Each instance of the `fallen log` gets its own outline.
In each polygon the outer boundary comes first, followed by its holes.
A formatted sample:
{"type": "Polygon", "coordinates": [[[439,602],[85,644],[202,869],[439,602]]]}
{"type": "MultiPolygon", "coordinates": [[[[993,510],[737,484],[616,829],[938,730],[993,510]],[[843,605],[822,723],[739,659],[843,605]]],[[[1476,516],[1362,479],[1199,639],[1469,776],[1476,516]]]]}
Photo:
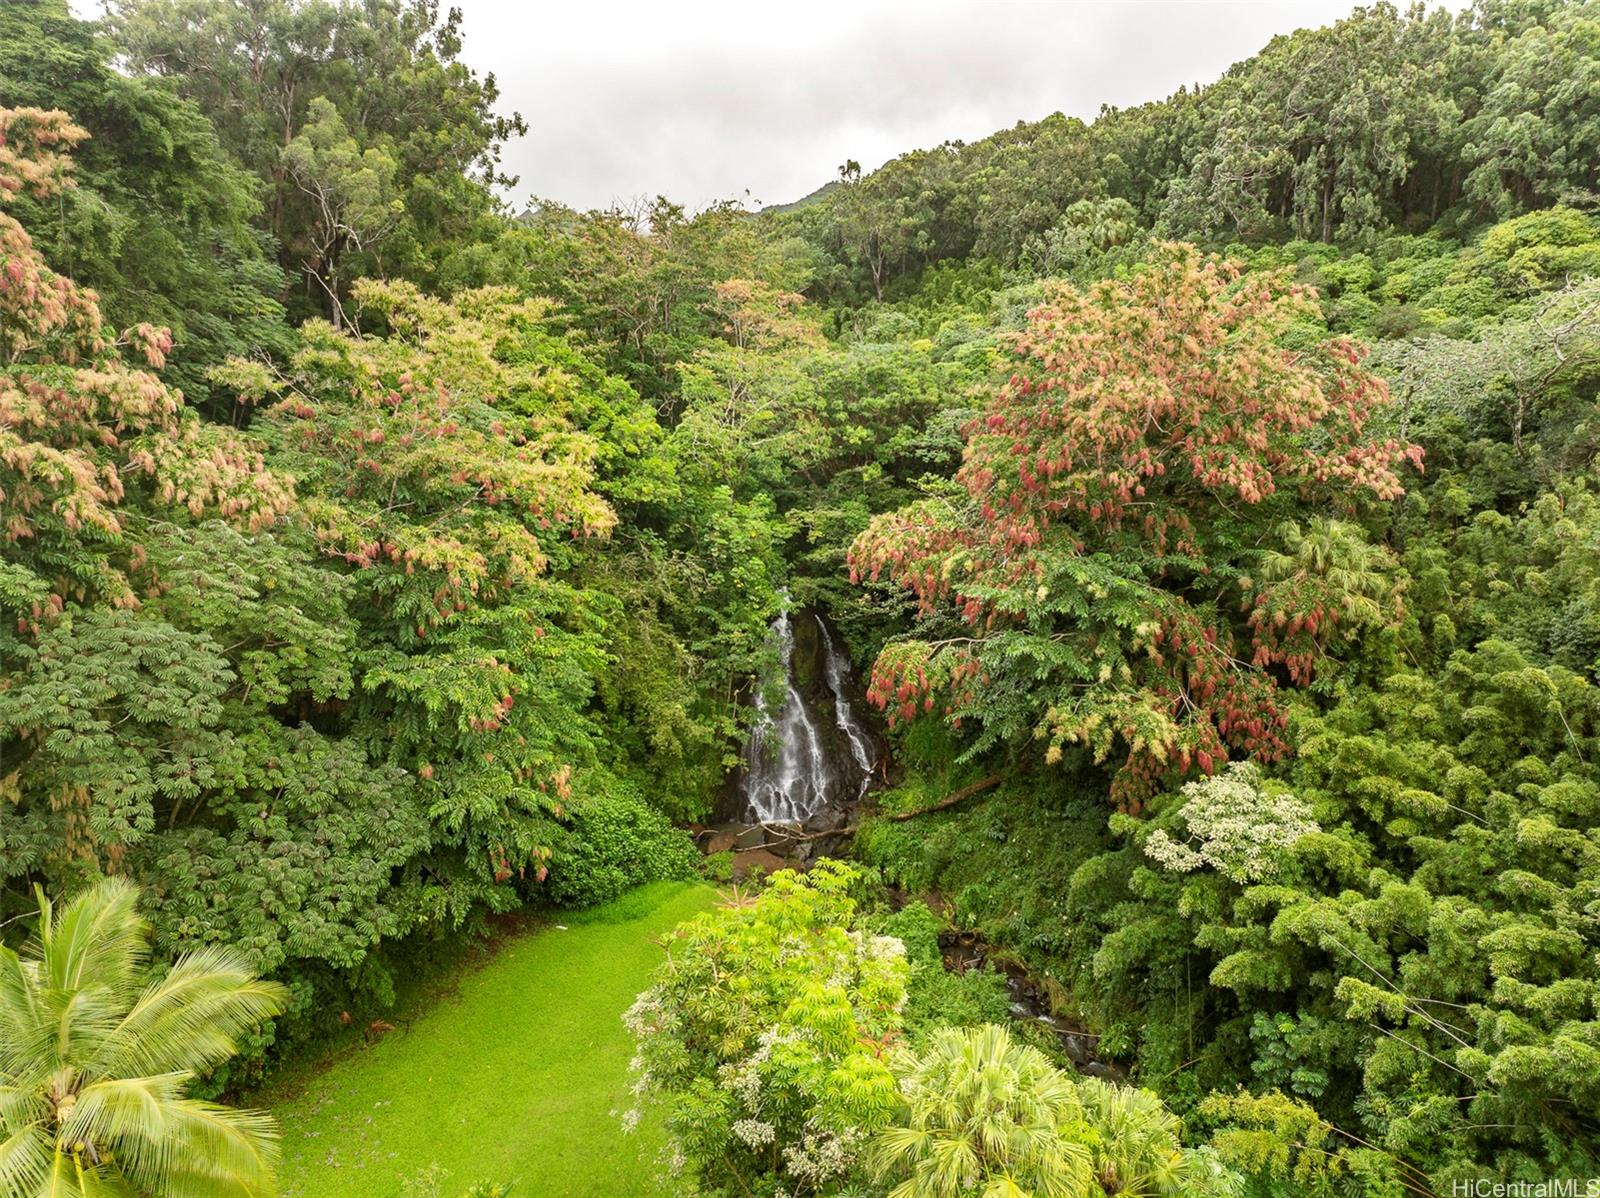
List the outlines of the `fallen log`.
{"type": "Polygon", "coordinates": [[[904,821],[923,815],[947,809],[957,805],[974,796],[999,784],[1005,777],[1004,772],[989,776],[957,791],[939,802],[926,807],[907,812],[886,814],[884,818],[894,821],[904,821]]]}
{"type": "MultiPolygon", "coordinates": [[[[884,814],[882,818],[892,821],[901,822],[920,816],[951,808],[999,784],[1007,776],[1002,773],[997,773],[972,784],[929,806],[906,812],[884,814]]],[[[852,824],[837,829],[804,834],[794,834],[787,837],[791,841],[807,841],[826,837],[851,835],[859,830],[860,824],[852,824]]]]}

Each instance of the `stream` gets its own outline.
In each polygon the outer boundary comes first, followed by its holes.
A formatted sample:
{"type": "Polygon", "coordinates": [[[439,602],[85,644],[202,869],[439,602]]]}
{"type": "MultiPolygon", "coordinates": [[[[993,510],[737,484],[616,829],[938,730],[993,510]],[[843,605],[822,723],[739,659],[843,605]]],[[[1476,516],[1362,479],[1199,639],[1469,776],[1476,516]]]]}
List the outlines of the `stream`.
{"type": "Polygon", "coordinates": [[[939,935],[939,943],[946,970],[962,973],[989,965],[1004,976],[1011,1000],[1010,1013],[1014,1020],[1042,1026],[1057,1038],[1064,1054],[1080,1073],[1112,1081],[1126,1081],[1127,1070],[1123,1067],[1098,1055],[1098,1036],[1079,1025],[1053,1013],[1048,993],[1022,966],[1007,958],[993,956],[991,946],[975,931],[946,931],[939,935]]]}
{"type": "MultiPolygon", "coordinates": [[[[705,847],[709,852],[731,847],[738,856],[756,855],[764,868],[847,850],[849,811],[866,795],[884,758],[883,743],[856,712],[864,697],[851,663],[822,612],[804,608],[792,611],[785,596],[783,609],[768,629],[776,649],[774,674],[762,679],[754,699],[757,715],[744,748],[724,823],[705,847]],[[781,702],[770,700],[781,691],[781,702]]],[[[958,973],[991,965],[1006,978],[1013,1020],[1040,1025],[1057,1038],[1067,1059],[1085,1075],[1122,1081],[1127,1070],[1099,1056],[1097,1035],[1053,1013],[1047,990],[1014,961],[1000,955],[974,931],[942,932],[940,945],[946,968],[958,973]]]]}

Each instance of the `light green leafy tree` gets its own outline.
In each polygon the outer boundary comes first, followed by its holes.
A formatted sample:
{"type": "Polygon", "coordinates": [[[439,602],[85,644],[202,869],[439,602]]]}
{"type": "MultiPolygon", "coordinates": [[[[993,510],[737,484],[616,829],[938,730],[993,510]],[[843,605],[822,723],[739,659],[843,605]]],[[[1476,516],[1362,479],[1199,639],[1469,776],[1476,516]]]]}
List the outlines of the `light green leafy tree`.
{"type": "Polygon", "coordinates": [[[1436,142],[1456,112],[1435,54],[1417,36],[1416,22],[1381,2],[1331,26],[1276,38],[1259,56],[1234,69],[1208,92],[1209,137],[1192,158],[1186,175],[1173,183],[1164,221],[1175,231],[1255,238],[1289,227],[1296,236],[1326,241],[1373,232],[1385,223],[1384,205],[1409,175],[1419,154],[1436,142]]]}
{"type": "Polygon", "coordinates": [[[1182,1146],[1182,1123],[1152,1091],[1089,1077],[1078,1080],[1079,1095],[1088,1121],[1097,1134],[1091,1146],[1094,1177],[1105,1194],[1136,1198],[1158,1195],[1198,1195],[1211,1192],[1209,1182],[1222,1173],[1198,1153],[1185,1151],[1182,1146]]]}
{"type": "Polygon", "coordinates": [[[624,1117],[630,1128],[648,1105],[663,1115],[676,1167],[690,1172],[707,1195],[770,1193],[775,1183],[792,1196],[836,1194],[858,1177],[866,1136],[888,1123],[896,1104],[895,1084],[885,1059],[887,1046],[899,1033],[909,971],[902,942],[853,927],[855,904],[850,892],[860,876],[846,864],[824,860],[804,875],[782,870],[758,897],[736,901],[680,926],[668,942],[668,961],[624,1018],[639,1044],[634,1063],[642,1103],[624,1117]]]}
{"type": "Polygon", "coordinates": [[[1126,199],[1114,198],[1105,200],[1082,200],[1070,205],[1055,224],[1041,234],[1028,238],[1021,251],[1022,264],[1039,277],[1096,278],[1106,273],[1108,252],[1133,242],[1140,232],[1136,210],[1126,199]]]}
{"type": "Polygon", "coordinates": [[[341,264],[348,251],[374,251],[406,211],[396,188],[397,162],[384,149],[360,147],[332,102],[320,96],[311,103],[308,123],[283,150],[282,159],[287,174],[311,204],[311,219],[305,235],[308,252],[302,268],[327,296],[330,318],[337,328],[346,323],[340,300],[341,264]]]}
{"type": "MultiPolygon", "coordinates": [[[[278,243],[280,263],[292,279],[303,274],[315,249],[310,241],[320,220],[317,198],[304,193],[287,168],[283,149],[321,119],[313,109],[320,98],[332,103],[362,155],[374,150],[396,163],[397,194],[405,211],[381,242],[383,257],[346,246],[350,277],[378,274],[434,285],[446,260],[497,229],[493,185],[514,183],[498,169],[504,142],[526,130],[520,116],[498,114],[499,91],[492,74],[479,76],[462,62],[462,12],[437,0],[364,0],[356,4],[323,0],[113,0],[103,26],[124,66],[135,74],[159,76],[209,117],[224,151],[264,183],[259,226],[278,243]]],[[[284,297],[296,319],[326,308],[326,295],[315,284],[303,294],[284,297]]]]}
{"type": "Polygon", "coordinates": [[[1500,216],[1558,199],[1568,191],[1591,191],[1600,179],[1600,116],[1593,99],[1600,82],[1600,5],[1591,2],[1551,6],[1549,19],[1529,25],[1497,50],[1480,111],[1468,125],[1464,156],[1472,168],[1465,185],[1466,197],[1500,216]]]}
{"type": "Polygon", "coordinates": [[[880,1179],[901,1178],[889,1198],[1067,1198],[1103,1194],[1140,1198],[1158,1195],[1199,1195],[1213,1192],[1212,1182],[1226,1173],[1203,1156],[1182,1149],[1182,1125],[1153,1092],[1088,1078],[1077,1079],[1054,1067],[1040,1050],[1016,1041],[1005,1026],[989,1024],[971,1028],[945,1028],[934,1035],[921,1052],[899,1051],[892,1062],[906,1104],[899,1124],[878,1134],[870,1156],[880,1179]]]}
{"type": "Polygon", "coordinates": [[[278,298],[284,278],[253,225],[261,210],[255,178],[230,160],[203,107],[179,98],[157,80],[124,75],[112,67],[113,49],[92,23],[75,18],[66,0],[31,0],[0,6],[0,95],[7,106],[65,110],[90,136],[74,153],[76,186],[43,199],[18,195],[7,203],[51,267],[97,293],[106,322],[121,327],[144,321],[171,330],[174,345],[159,375],[197,405],[210,397],[204,372],[230,355],[274,356],[286,350],[289,333],[278,298]]]}

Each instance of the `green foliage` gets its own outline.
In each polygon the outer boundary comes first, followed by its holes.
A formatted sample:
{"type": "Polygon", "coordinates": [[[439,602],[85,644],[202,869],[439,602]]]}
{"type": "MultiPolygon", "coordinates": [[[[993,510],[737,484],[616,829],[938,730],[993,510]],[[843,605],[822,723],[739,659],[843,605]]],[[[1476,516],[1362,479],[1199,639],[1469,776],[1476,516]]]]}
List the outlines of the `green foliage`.
{"type": "MultiPolygon", "coordinates": [[[[1293,725],[1298,754],[1288,780],[1323,830],[1298,833],[1272,879],[1154,871],[1144,849],[1096,847],[1058,832],[1059,816],[1027,809],[1040,800],[1016,791],[950,820],[933,835],[884,826],[868,842],[873,856],[892,865],[898,853],[917,854],[930,884],[959,891],[958,903],[989,935],[1028,949],[1039,968],[1074,982],[1071,997],[1103,1022],[1102,1051],[1134,1051],[1151,1077],[1187,1064],[1203,1086],[1249,1081],[1309,1098],[1326,1119],[1405,1161],[1425,1161],[1436,1186],[1493,1156],[1505,1167],[1585,1169],[1592,1160],[1587,1131],[1558,1153],[1542,1147],[1547,1111],[1588,1087],[1585,1056],[1594,1034],[1588,1014],[1596,980],[1570,913],[1588,891],[1593,704],[1589,686],[1559,666],[1534,667],[1511,646],[1491,641],[1455,656],[1437,677],[1401,672],[1293,725]]],[[[1186,818],[1176,798],[1149,820],[1112,819],[1113,827],[1144,847],[1186,818]]]]}
{"type": "MultiPolygon", "coordinates": [[[[52,0],[0,4],[0,277],[0,928],[28,915],[30,890],[137,879],[158,955],[229,952],[290,982],[293,1008],[272,1035],[311,1036],[392,1000],[397,974],[519,906],[591,903],[696,866],[678,822],[707,815],[736,756],[781,593],[827,610],[895,721],[892,811],[919,811],[996,772],[1003,781],[947,811],[865,823],[857,847],[902,886],[946,894],[955,919],[1008,950],[1189,1122],[1191,1191],[1377,1193],[1598,1171],[1595,913],[1600,743],[1600,478],[1595,3],[1487,2],[1460,14],[1379,5],[1275,40],[1215,83],[1085,123],[1062,115],[901,157],[779,212],[653,204],[594,214],[543,201],[512,220],[495,201],[500,146],[522,126],[461,60],[461,16],[428,0],[118,1],[98,31],[52,0]],[[1227,263],[1157,234],[1226,245],[1227,263]]],[[[727,1194],[863,1192],[867,1138],[906,1110],[886,1056],[903,1037],[943,1101],[936,1046],[1006,1014],[1000,976],[942,969],[933,913],[916,902],[868,927],[850,905],[855,882],[830,865],[690,925],[642,1010],[644,1084],[696,1181],[727,1194]]],[[[1070,1082],[1089,1190],[1159,1191],[1179,1129],[1149,1093],[1070,1082]]],[[[215,1089],[258,1066],[211,1061],[215,1089]]],[[[594,918],[639,914],[651,887],[594,918]]]]}
{"type": "MultiPolygon", "coordinates": [[[[779,229],[796,232],[817,248],[813,292],[841,304],[901,299],[950,264],[978,262],[1082,280],[1123,272],[1131,259],[1119,247],[1138,245],[1154,226],[1170,236],[1271,247],[1291,238],[1370,245],[1390,232],[1457,231],[1559,202],[1589,204],[1597,189],[1594,118],[1589,96],[1598,69],[1593,3],[1482,4],[1460,15],[1377,3],[1327,27],[1284,34],[1210,84],[1131,109],[1105,108],[1091,125],[1057,114],[970,142],[902,155],[868,176],[848,164],[840,183],[774,217],[779,229]]],[[[1382,319],[1383,310],[1356,288],[1341,305],[1334,326],[1342,330],[1382,319]]]]}
{"type": "MultiPolygon", "coordinates": [[[[1421,443],[1428,469],[1404,500],[1376,521],[1315,521],[1304,507],[1239,574],[1251,639],[1286,668],[1317,662],[1284,732],[1293,755],[1210,812],[1244,836],[1223,838],[1239,850],[1278,830],[1278,804],[1293,794],[1295,833],[1267,872],[1202,868],[1211,838],[1194,834],[1183,793],[1155,797],[1137,819],[1090,817],[1084,798],[1103,784],[1092,767],[1064,753],[1060,781],[1016,779],[961,812],[868,826],[861,848],[902,883],[952,895],[957,917],[1019,953],[1101,1034],[1101,1052],[1128,1056],[1180,1109],[1192,1110],[1208,1089],[1282,1091],[1316,1136],[1262,1109],[1234,1121],[1216,1148],[1265,1192],[1386,1192],[1465,1179],[1593,1172],[1600,1132],[1584,1114],[1585,1065],[1591,1043],[1592,936],[1567,917],[1587,903],[1592,683],[1597,675],[1591,539],[1594,441],[1589,412],[1597,376],[1591,217],[1563,206],[1508,219],[1463,247],[1442,235],[1373,237],[1361,255],[1300,241],[1251,251],[1252,269],[1288,269],[1322,289],[1324,317],[1378,335],[1384,304],[1407,303],[1424,326],[1374,353],[1395,399],[1375,427],[1421,443]]],[[[921,719],[896,746],[912,774],[902,786],[911,809],[959,789],[949,746],[932,744],[921,719]]],[[[1033,683],[987,693],[988,711],[1032,693],[1033,683]]]]}
{"type": "MultiPolygon", "coordinates": [[[[6,106],[64,109],[90,136],[76,154],[76,187],[47,203],[23,198],[15,211],[52,267],[97,292],[107,320],[121,328],[143,320],[170,328],[174,342],[161,376],[198,404],[211,398],[207,371],[231,356],[278,357],[287,351],[290,334],[279,299],[286,282],[254,224],[263,212],[256,181],[229,158],[204,110],[154,80],[124,76],[110,65],[115,50],[92,25],[73,17],[65,0],[21,0],[0,6],[0,101],[6,106]]],[[[207,409],[226,420],[237,415],[227,404],[209,404],[207,409]]]]}
{"type": "Polygon", "coordinates": [[[890,1191],[891,1198],[963,1198],[994,1195],[1027,1198],[1077,1198],[1093,1194],[1120,1194],[1143,1198],[1157,1195],[1210,1193],[1213,1175],[1200,1158],[1180,1148],[1181,1125],[1152,1093],[1089,1079],[1077,1081],[1053,1067],[1039,1050],[1014,1042],[1006,1028],[990,1024],[966,1029],[949,1028],[936,1032],[920,1052],[898,1051],[892,1061],[906,1108],[896,1125],[878,1133],[872,1147],[873,1168],[881,1178],[904,1179],[890,1191]]]}
{"type": "MultiPolygon", "coordinates": [[[[648,541],[608,551],[619,505],[635,519],[680,495],[653,412],[547,321],[548,305],[489,289],[438,302],[401,283],[352,289],[372,337],[314,322],[302,329],[284,369],[235,359],[212,372],[218,389],[255,415],[247,435],[198,421],[176,392],[123,357],[133,347],[159,368],[170,339],[147,325],[110,335],[94,295],[51,271],[16,219],[0,214],[7,256],[0,310],[8,364],[0,376],[0,506],[6,529],[0,692],[1,877],[18,900],[34,879],[69,886],[117,870],[146,884],[157,945],[164,954],[224,943],[294,982],[297,1035],[328,1022],[314,1011],[382,1002],[392,977],[379,945],[449,932],[532,899],[593,903],[646,880],[689,875],[693,849],[660,813],[698,813],[717,782],[733,718],[732,674],[751,658],[698,638],[688,617],[764,632],[766,579],[734,541],[687,561],[648,541]],[[682,763],[658,779],[671,789],[648,806],[616,778],[639,774],[653,751],[682,763]],[[672,579],[706,578],[705,560],[724,572],[718,591],[672,579]],[[604,725],[643,735],[602,742],[604,725]],[[702,660],[716,655],[722,673],[701,679],[702,660]]],[[[82,137],[55,114],[5,111],[4,194],[42,197],[70,184],[63,151],[82,137]]],[[[725,513],[733,541],[769,534],[747,508],[725,513]]]]}
{"type": "Polygon", "coordinates": [[[210,116],[223,149],[261,182],[265,202],[261,222],[277,246],[284,274],[297,286],[286,298],[296,316],[335,311],[349,281],[366,274],[436,283],[451,257],[498,230],[492,186],[505,180],[497,166],[503,142],[526,129],[518,115],[497,115],[498,89],[492,75],[480,78],[461,62],[461,13],[430,0],[379,0],[358,4],[305,0],[270,5],[213,3],[209,0],[119,0],[109,6],[106,34],[135,73],[159,78],[210,116]]]}
{"type": "Polygon", "coordinates": [[[1091,1184],[1090,1134],[1076,1086],[1036,1049],[1013,1042],[1004,1027],[989,1025],[967,1030],[948,1029],[935,1035],[922,1055],[897,1054],[894,1065],[908,1111],[904,1123],[880,1132],[873,1145],[873,1168],[882,1178],[903,1179],[891,1192],[898,1198],[962,1198],[966,1195],[1014,1194],[1058,1198],[1087,1194],[1091,1184]]]}
{"type": "Polygon", "coordinates": [[[1548,18],[1498,32],[1507,40],[1496,46],[1483,87],[1483,105],[1466,128],[1465,156],[1474,166],[1464,185],[1468,197],[1500,215],[1556,200],[1569,193],[1593,193],[1600,180],[1596,173],[1597,150],[1600,146],[1600,122],[1582,97],[1600,78],[1600,49],[1595,32],[1600,26],[1600,9],[1590,2],[1550,6],[1548,18]]]}
{"type": "Polygon", "coordinates": [[[881,921],[878,930],[904,943],[910,968],[904,1017],[905,1032],[914,1041],[923,1040],[939,1028],[1004,1023],[1010,1016],[1010,997],[1004,975],[990,966],[959,972],[947,970],[938,945],[939,919],[924,903],[914,901],[881,921]]]}
{"type": "Polygon", "coordinates": [[[1427,1185],[1426,1179],[1373,1151],[1340,1140],[1334,1129],[1318,1117],[1312,1108],[1274,1091],[1261,1095],[1214,1095],[1201,1104],[1200,1115],[1218,1125],[1209,1142],[1220,1160],[1271,1187],[1266,1191],[1311,1195],[1358,1193],[1393,1198],[1427,1185]]]}
{"type": "Polygon", "coordinates": [[[338,326],[344,319],[338,297],[349,281],[341,277],[345,252],[366,252],[385,239],[404,215],[405,207],[396,190],[397,161],[381,148],[362,148],[352,136],[334,104],[322,95],[311,102],[304,127],[282,148],[281,170],[314,204],[306,237],[310,257],[305,269],[328,296],[330,318],[338,326]]]}
{"type": "Polygon", "coordinates": [[[1172,229],[1253,242],[1285,228],[1295,236],[1330,240],[1368,235],[1386,224],[1386,206],[1407,186],[1432,188],[1435,205],[1448,196],[1449,182],[1430,173],[1424,164],[1445,152],[1446,136],[1460,109],[1440,50],[1450,42],[1450,22],[1417,10],[1405,17],[1391,4],[1377,4],[1329,27],[1277,37],[1260,54],[1229,72],[1202,98],[1206,115],[1189,167],[1173,183],[1163,218],[1172,229]]]}

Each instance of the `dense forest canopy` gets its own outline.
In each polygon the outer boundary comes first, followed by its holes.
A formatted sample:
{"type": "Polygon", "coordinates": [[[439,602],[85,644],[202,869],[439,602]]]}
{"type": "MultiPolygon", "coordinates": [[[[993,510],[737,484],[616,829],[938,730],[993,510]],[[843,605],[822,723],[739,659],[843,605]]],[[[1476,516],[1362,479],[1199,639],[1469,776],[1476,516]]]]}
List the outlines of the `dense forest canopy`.
{"type": "MultiPolygon", "coordinates": [[[[118,878],[135,883],[157,963],[204,951],[281,984],[229,1052],[180,1053],[209,1097],[259,1081],[283,1056],[387,1010],[402,972],[514,909],[587,906],[699,865],[685,826],[712,818],[777,654],[767,626],[786,604],[824,614],[866,676],[893,758],[860,820],[856,868],[826,865],[680,929],[669,967],[630,1018],[641,1039],[641,1100],[664,1111],[688,1176],[707,1194],[1449,1193],[1453,1182],[1600,1175],[1600,2],[1484,0],[1461,12],[1376,4],[1330,26],[1281,36],[1214,82],[1086,122],[1063,115],[907,154],[775,209],[505,207],[501,150],[524,126],[463,56],[461,14],[432,0],[116,0],[92,23],[58,0],[10,0],[0,16],[0,938],[19,941],[54,918],[34,893],[105,895],[142,937],[118,878]],[[869,881],[932,897],[1030,971],[1144,1090],[1062,1088],[1050,1061],[987,1026],[1006,1012],[943,970],[926,909],[876,913],[869,881]],[[931,1155],[993,1114],[939,1103],[978,1063],[1007,1078],[1030,1134],[946,1187],[931,1155]],[[756,968],[763,981],[736,1011],[707,1001],[707,979],[756,968]],[[744,1086],[779,1112],[752,1131],[744,1086]]],[[[22,1056],[0,1042],[0,1077],[20,1077],[22,1056]]]]}

